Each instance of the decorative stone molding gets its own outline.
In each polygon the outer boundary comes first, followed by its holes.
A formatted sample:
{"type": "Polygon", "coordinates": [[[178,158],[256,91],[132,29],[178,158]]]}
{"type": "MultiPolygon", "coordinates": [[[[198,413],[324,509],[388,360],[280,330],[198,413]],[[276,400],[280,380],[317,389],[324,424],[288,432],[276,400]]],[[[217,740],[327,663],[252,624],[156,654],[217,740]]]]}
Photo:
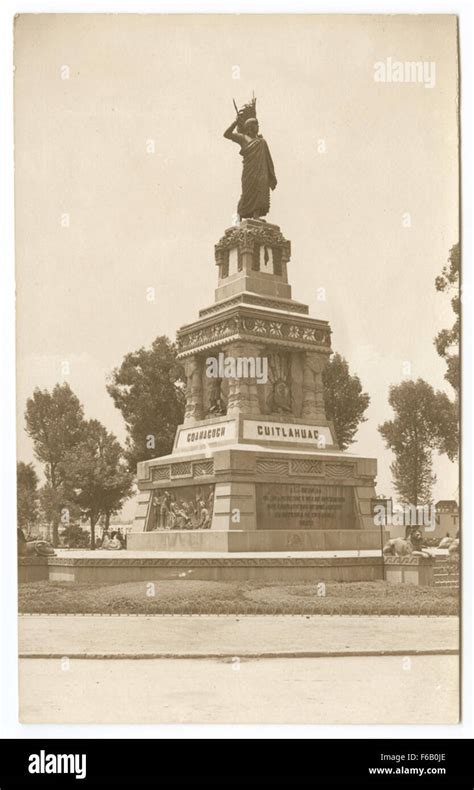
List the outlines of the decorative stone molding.
{"type": "Polygon", "coordinates": [[[310,476],[317,475],[323,475],[324,471],[323,462],[311,459],[294,459],[290,461],[290,475],[306,475],[310,476]]]}
{"type": "Polygon", "coordinates": [[[225,234],[215,246],[215,256],[216,264],[220,266],[225,265],[226,261],[226,257],[225,253],[232,248],[238,247],[240,254],[249,253],[253,255],[255,249],[262,245],[278,250],[278,257],[280,261],[285,263],[289,261],[291,254],[291,244],[275,226],[263,224],[255,225],[250,225],[245,224],[228,229],[225,234]]]}
{"type": "Polygon", "coordinates": [[[183,461],[185,462],[175,463],[171,464],[171,478],[184,477],[192,477],[192,466],[190,461],[183,461]]]}
{"type": "MultiPolygon", "coordinates": [[[[202,351],[221,345],[230,340],[252,340],[264,338],[268,343],[278,343],[285,342],[289,347],[304,349],[310,346],[323,350],[327,355],[330,351],[330,329],[326,326],[312,325],[291,320],[268,318],[261,316],[255,318],[243,315],[235,315],[217,320],[212,324],[189,329],[181,330],[178,334],[178,341],[179,357],[185,357],[198,350],[202,351]]],[[[187,377],[192,375],[192,370],[186,371],[187,377]]]]}
{"type": "Polygon", "coordinates": [[[411,555],[402,557],[390,556],[388,557],[384,556],[384,564],[389,565],[414,565],[416,566],[421,564],[428,565],[434,563],[434,558],[417,555],[411,555]]]}
{"type": "Polygon", "coordinates": [[[213,475],[214,469],[214,464],[212,460],[207,460],[203,461],[200,461],[193,463],[193,477],[213,475]]]}
{"type": "Polygon", "coordinates": [[[308,306],[302,303],[283,299],[279,300],[247,292],[245,292],[232,298],[200,310],[199,315],[201,318],[218,313],[240,304],[265,307],[270,309],[283,311],[305,315],[308,315],[309,310],[308,306]]]}
{"type": "Polygon", "coordinates": [[[267,475],[266,474],[288,476],[288,461],[277,459],[257,459],[256,464],[256,470],[257,474],[267,475]]]}
{"type": "MultiPolygon", "coordinates": [[[[307,557],[303,555],[299,557],[245,557],[217,557],[203,558],[199,557],[185,558],[181,557],[167,558],[160,557],[154,558],[129,558],[123,557],[77,558],[47,557],[47,566],[78,567],[178,567],[192,568],[201,567],[220,567],[224,566],[237,567],[293,567],[298,566],[315,567],[377,565],[382,563],[382,557],[341,557],[333,558],[307,557]]],[[[19,558],[19,565],[26,564],[24,558],[19,558]]],[[[195,530],[195,532],[207,532],[207,530],[195,530]]]]}
{"type": "Polygon", "coordinates": [[[157,466],[151,468],[151,478],[153,482],[157,481],[166,480],[170,480],[170,465],[164,466],[157,466]]]}
{"type": "Polygon", "coordinates": [[[49,557],[47,556],[36,555],[27,557],[28,556],[24,556],[18,555],[18,564],[25,566],[48,565],[48,561],[49,557]]]}
{"type": "Polygon", "coordinates": [[[354,473],[354,464],[345,464],[343,463],[339,464],[333,463],[335,464],[326,463],[325,468],[325,472],[326,476],[336,478],[346,478],[353,477],[354,473]]]}

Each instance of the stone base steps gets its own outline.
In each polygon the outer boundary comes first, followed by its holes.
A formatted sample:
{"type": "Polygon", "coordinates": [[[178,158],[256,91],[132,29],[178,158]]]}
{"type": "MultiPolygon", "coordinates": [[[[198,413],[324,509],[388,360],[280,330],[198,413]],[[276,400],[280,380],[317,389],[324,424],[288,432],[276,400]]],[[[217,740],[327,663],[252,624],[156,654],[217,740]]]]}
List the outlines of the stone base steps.
{"type": "Polygon", "coordinates": [[[435,586],[445,589],[459,589],[459,565],[448,558],[440,557],[435,557],[434,578],[435,586]]]}

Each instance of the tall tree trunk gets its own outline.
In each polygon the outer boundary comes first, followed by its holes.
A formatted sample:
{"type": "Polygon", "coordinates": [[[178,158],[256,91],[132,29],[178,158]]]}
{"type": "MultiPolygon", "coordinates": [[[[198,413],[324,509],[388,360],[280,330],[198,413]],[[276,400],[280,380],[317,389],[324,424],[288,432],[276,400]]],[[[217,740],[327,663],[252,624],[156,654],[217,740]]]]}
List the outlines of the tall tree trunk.
{"type": "MultiPolygon", "coordinates": [[[[52,526],[52,543],[54,547],[59,546],[59,527],[61,516],[61,508],[59,508],[59,512],[55,515],[52,526]]],[[[56,497],[58,486],[58,482],[56,478],[56,468],[55,464],[51,463],[49,473],[51,485],[56,497]]]]}
{"type": "Polygon", "coordinates": [[[90,523],[91,527],[90,532],[91,532],[90,541],[90,546],[91,550],[95,550],[96,549],[95,532],[95,526],[98,520],[98,516],[94,515],[96,514],[91,514],[90,519],[90,523]]]}
{"type": "Polygon", "coordinates": [[[419,448],[418,443],[418,438],[416,424],[414,429],[415,445],[415,452],[414,475],[414,499],[413,503],[416,508],[418,507],[419,489],[419,480],[418,457],[419,448]]]}
{"type": "Polygon", "coordinates": [[[60,546],[59,545],[59,530],[60,516],[55,516],[52,526],[52,543],[54,547],[60,546]]]}

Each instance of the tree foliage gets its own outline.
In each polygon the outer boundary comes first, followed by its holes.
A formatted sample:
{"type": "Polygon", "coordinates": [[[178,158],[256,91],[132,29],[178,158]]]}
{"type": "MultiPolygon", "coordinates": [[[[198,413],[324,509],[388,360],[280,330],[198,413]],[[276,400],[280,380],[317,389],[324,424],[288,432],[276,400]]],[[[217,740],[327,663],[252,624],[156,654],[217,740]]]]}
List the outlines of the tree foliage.
{"type": "Polygon", "coordinates": [[[27,433],[33,440],[35,457],[44,465],[44,470],[47,481],[54,489],[60,482],[59,466],[66,452],[79,442],[84,425],[84,418],[83,409],[78,398],[72,391],[68,384],[56,385],[51,393],[46,390],[35,389],[32,397],[27,400],[25,416],[27,433]]]}
{"type": "Polygon", "coordinates": [[[436,479],[432,472],[432,450],[448,454],[456,451],[452,443],[451,447],[445,431],[448,420],[440,420],[440,415],[448,415],[454,406],[444,392],[436,391],[425,380],[407,381],[389,388],[389,403],[395,413],[395,418],[378,427],[387,447],[395,454],[395,460],[391,465],[394,485],[402,502],[410,505],[430,504],[432,487],[436,479]]]}
{"type": "Polygon", "coordinates": [[[91,420],[86,423],[81,441],[66,453],[61,463],[61,476],[68,496],[81,510],[84,516],[90,520],[91,530],[91,548],[95,548],[95,526],[101,515],[109,516],[119,511],[132,492],[133,475],[127,469],[122,448],[115,436],[111,433],[97,420],[91,420]]]}
{"type": "Polygon", "coordinates": [[[80,440],[84,426],[84,418],[82,405],[67,383],[56,385],[52,391],[35,389],[32,397],[27,400],[25,416],[27,434],[32,438],[35,456],[43,465],[46,482],[41,498],[42,506],[53,526],[53,544],[58,545],[58,532],[61,510],[66,504],[61,470],[64,457],[80,440]]]}
{"type": "Polygon", "coordinates": [[[32,463],[17,462],[17,519],[18,525],[27,536],[38,520],[39,506],[38,477],[36,472],[32,463]]]}
{"type": "Polygon", "coordinates": [[[438,353],[445,361],[447,366],[446,379],[458,395],[460,386],[459,342],[460,338],[460,307],[461,309],[459,286],[460,264],[460,247],[458,243],[451,248],[447,264],[443,267],[441,275],[436,278],[435,284],[437,291],[451,293],[451,304],[455,318],[453,325],[450,329],[444,329],[439,332],[434,341],[438,353]]]}
{"type": "Polygon", "coordinates": [[[177,361],[175,345],[165,336],[158,336],[149,349],[142,348],[125,356],[120,367],[115,369],[107,386],[107,390],[113,399],[116,407],[121,411],[127,427],[126,456],[133,471],[138,462],[166,454],[171,451],[177,425],[183,421],[184,413],[184,398],[182,370],[177,361]]]}
{"type": "Polygon", "coordinates": [[[324,399],[327,418],[333,421],[338,442],[341,449],[345,449],[354,442],[359,423],[366,421],[364,414],[370,402],[370,398],[368,394],[362,391],[362,387],[359,377],[350,373],[347,361],[336,352],[331,358],[323,372],[324,399]]]}

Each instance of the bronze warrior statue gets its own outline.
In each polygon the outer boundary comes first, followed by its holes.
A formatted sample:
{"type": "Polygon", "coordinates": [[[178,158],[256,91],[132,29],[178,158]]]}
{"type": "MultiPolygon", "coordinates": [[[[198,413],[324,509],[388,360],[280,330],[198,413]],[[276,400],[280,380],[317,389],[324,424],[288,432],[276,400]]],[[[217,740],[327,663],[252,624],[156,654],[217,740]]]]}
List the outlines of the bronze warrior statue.
{"type": "Polygon", "coordinates": [[[256,98],[246,105],[237,113],[237,118],[224,133],[224,137],[237,143],[241,146],[240,153],[243,158],[242,185],[242,192],[237,209],[240,219],[249,218],[257,219],[264,216],[268,213],[270,205],[270,189],[274,190],[277,184],[272,158],[267,143],[259,133],[259,127],[256,115],[256,98]]]}

